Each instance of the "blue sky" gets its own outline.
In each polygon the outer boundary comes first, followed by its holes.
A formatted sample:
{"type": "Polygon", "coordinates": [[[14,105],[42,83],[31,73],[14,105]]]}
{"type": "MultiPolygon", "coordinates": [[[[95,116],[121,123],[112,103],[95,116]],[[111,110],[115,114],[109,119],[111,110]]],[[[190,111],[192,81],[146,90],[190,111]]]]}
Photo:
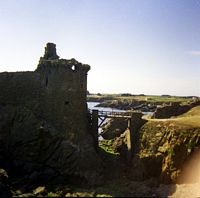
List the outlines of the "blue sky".
{"type": "Polygon", "coordinates": [[[0,71],[22,71],[33,70],[36,68],[39,58],[44,52],[44,47],[47,42],[56,42],[58,55],[63,58],[69,59],[74,58],[81,62],[91,65],[91,70],[88,74],[88,91],[96,93],[108,93],[159,94],[184,95],[200,95],[200,0],[56,0],[0,0],[0,71]]]}

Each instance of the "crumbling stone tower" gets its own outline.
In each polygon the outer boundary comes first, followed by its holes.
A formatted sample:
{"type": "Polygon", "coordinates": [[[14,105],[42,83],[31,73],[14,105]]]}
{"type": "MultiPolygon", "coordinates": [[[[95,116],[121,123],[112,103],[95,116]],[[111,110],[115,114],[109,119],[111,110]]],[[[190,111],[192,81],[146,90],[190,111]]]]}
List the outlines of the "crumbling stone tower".
{"type": "Polygon", "coordinates": [[[89,65],[83,64],[73,59],[68,60],[64,59],[60,59],[56,52],[56,45],[52,43],[47,43],[44,56],[40,58],[37,68],[34,72],[6,72],[0,73],[0,163],[0,167],[7,168],[8,163],[17,168],[32,178],[32,174],[37,176],[40,179],[47,179],[58,176],[76,176],[87,179],[91,183],[98,181],[99,177],[101,162],[94,147],[94,141],[88,128],[86,95],[87,91],[87,73],[90,69],[89,65]],[[9,156],[9,163],[7,160],[9,156]]]}
{"type": "Polygon", "coordinates": [[[40,60],[36,72],[40,74],[41,81],[41,85],[43,88],[43,100],[41,106],[43,112],[43,116],[57,128],[65,135],[70,139],[68,131],[74,131],[74,136],[79,136],[76,138],[82,138],[85,134],[87,122],[87,105],[86,101],[87,85],[87,73],[90,69],[89,65],[79,63],[79,62],[74,59],[67,60],[65,59],[60,59],[56,52],[55,44],[51,43],[47,43],[44,56],[40,58],[40,60]]]}

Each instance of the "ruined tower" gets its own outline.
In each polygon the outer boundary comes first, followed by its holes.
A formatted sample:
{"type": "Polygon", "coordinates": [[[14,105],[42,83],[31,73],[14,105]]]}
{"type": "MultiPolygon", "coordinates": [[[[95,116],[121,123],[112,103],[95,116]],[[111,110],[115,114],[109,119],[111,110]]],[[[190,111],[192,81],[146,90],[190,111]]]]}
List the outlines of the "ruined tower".
{"type": "Polygon", "coordinates": [[[47,45],[45,48],[45,53],[43,57],[41,57],[37,68],[35,72],[40,74],[41,81],[41,85],[43,88],[43,103],[41,107],[44,117],[61,131],[63,134],[68,135],[68,131],[74,130],[75,136],[84,135],[84,131],[86,131],[87,115],[87,105],[86,101],[87,85],[87,73],[90,69],[90,66],[85,64],[80,63],[74,59],[67,60],[65,59],[59,59],[56,52],[56,48],[55,44],[51,43],[47,43],[47,45]]]}
{"type": "Polygon", "coordinates": [[[58,59],[59,57],[57,54],[56,49],[56,45],[53,43],[47,43],[46,48],[45,46],[45,50],[44,59],[58,59]]]}

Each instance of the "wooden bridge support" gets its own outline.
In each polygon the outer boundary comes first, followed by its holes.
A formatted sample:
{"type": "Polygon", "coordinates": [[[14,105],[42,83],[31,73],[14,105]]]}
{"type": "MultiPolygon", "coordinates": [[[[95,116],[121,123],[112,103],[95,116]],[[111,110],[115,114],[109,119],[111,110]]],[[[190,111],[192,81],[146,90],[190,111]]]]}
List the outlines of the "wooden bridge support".
{"type": "Polygon", "coordinates": [[[126,139],[127,137],[127,151],[128,149],[127,156],[127,161],[130,162],[132,158],[133,146],[133,139],[132,135],[133,137],[133,132],[132,128],[133,124],[132,117],[128,119],[128,127],[129,131],[128,131],[127,135],[126,139]]]}
{"type": "Polygon", "coordinates": [[[92,129],[94,139],[95,147],[96,148],[98,148],[98,110],[92,110],[92,129]]]}
{"type": "Polygon", "coordinates": [[[128,163],[132,161],[132,159],[138,151],[139,147],[139,130],[140,128],[146,121],[142,119],[143,114],[138,112],[134,112],[129,114],[129,115],[121,113],[122,112],[103,112],[96,110],[92,110],[92,133],[94,140],[95,143],[95,147],[98,148],[98,139],[99,135],[98,130],[101,126],[105,119],[110,118],[128,118],[128,128],[129,130],[126,137],[127,139],[127,150],[128,150],[126,158],[128,163]],[[100,119],[100,123],[98,123],[99,120],[97,119],[100,119]]]}

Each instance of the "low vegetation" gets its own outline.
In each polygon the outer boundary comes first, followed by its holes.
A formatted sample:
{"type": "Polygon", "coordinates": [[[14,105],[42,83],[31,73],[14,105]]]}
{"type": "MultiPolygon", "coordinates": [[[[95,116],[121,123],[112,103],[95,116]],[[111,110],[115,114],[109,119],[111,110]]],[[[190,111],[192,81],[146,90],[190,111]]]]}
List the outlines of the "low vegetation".
{"type": "Polygon", "coordinates": [[[142,94],[138,95],[124,94],[91,94],[87,96],[87,97],[89,101],[96,100],[102,101],[111,100],[141,100],[155,102],[183,102],[183,103],[192,101],[193,99],[193,97],[183,97],[179,96],[161,95],[162,96],[154,95],[146,95],[142,94]]]}
{"type": "Polygon", "coordinates": [[[100,140],[99,143],[99,147],[105,151],[110,154],[117,155],[119,155],[119,153],[116,153],[113,148],[112,146],[114,141],[114,139],[110,139],[112,140],[100,140]]]}

